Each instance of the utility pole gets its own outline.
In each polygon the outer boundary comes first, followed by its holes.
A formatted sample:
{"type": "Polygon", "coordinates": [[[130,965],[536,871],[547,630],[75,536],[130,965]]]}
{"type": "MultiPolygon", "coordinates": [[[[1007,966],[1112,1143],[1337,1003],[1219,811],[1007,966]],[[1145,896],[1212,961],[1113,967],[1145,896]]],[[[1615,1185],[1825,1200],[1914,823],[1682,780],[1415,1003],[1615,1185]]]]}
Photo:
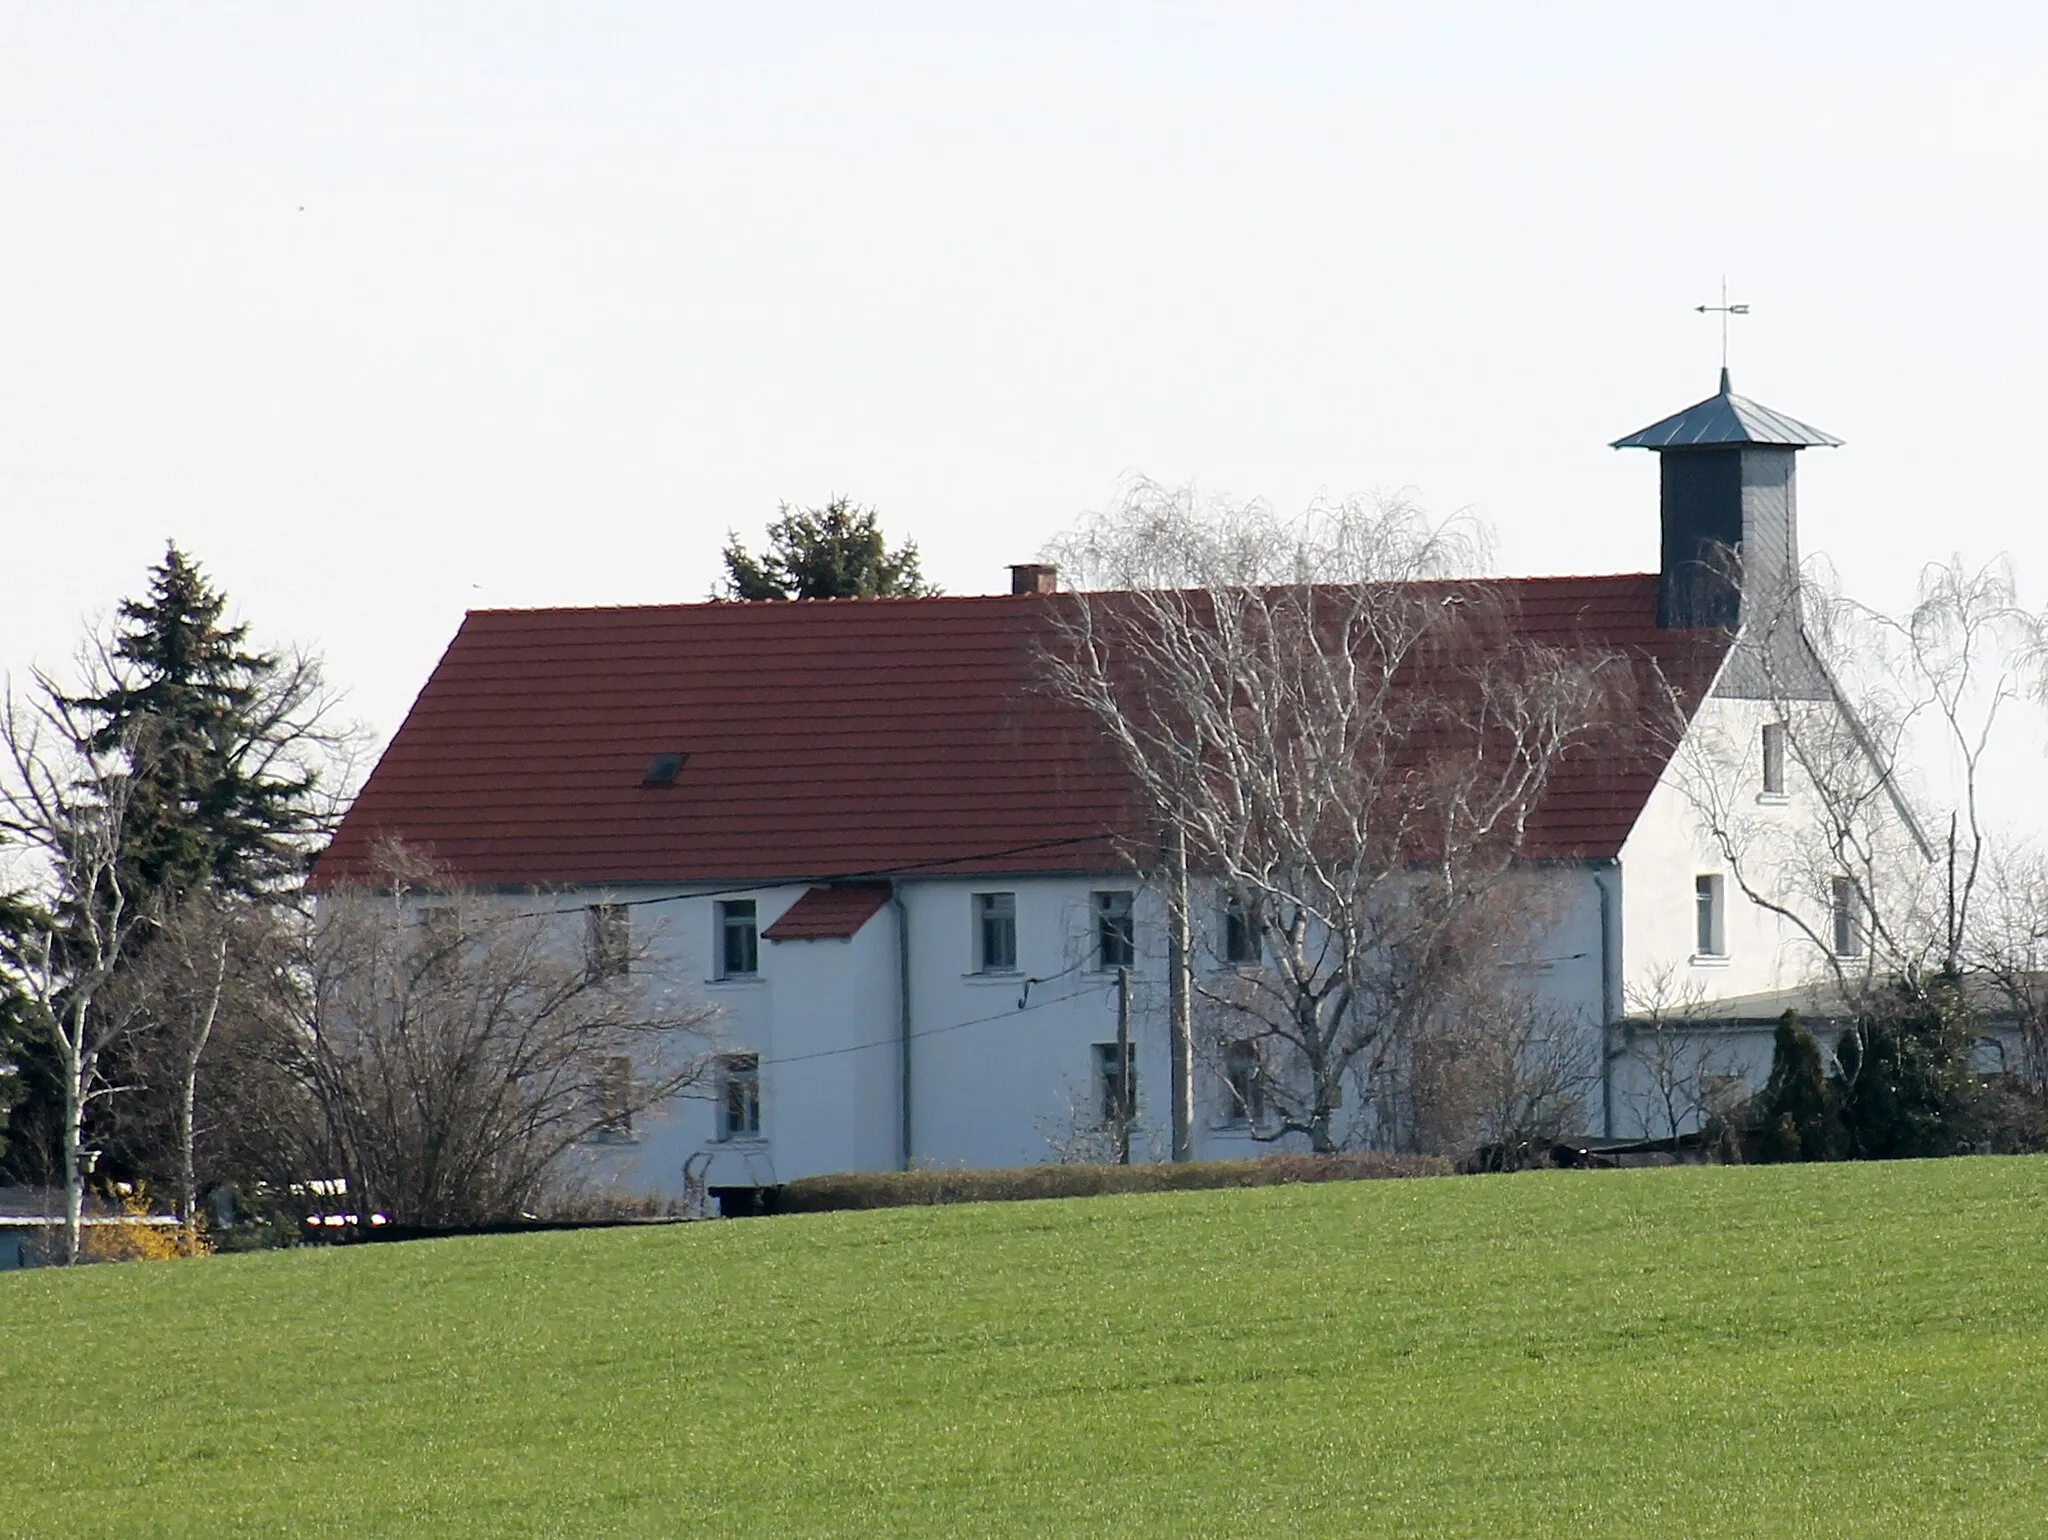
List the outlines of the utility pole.
{"type": "Polygon", "coordinates": [[[1131,1127],[1135,1111],[1131,1080],[1131,979],[1129,966],[1119,966],[1118,975],[1115,1092],[1115,1132],[1117,1164],[1126,1166],[1130,1164],[1131,1127]]]}
{"type": "Polygon", "coordinates": [[[1193,1159],[1194,1077],[1191,1025],[1191,958],[1187,864],[1185,833],[1178,821],[1170,821],[1168,832],[1168,904],[1169,1022],[1171,1073],[1171,1159],[1177,1163],[1193,1159]]]}

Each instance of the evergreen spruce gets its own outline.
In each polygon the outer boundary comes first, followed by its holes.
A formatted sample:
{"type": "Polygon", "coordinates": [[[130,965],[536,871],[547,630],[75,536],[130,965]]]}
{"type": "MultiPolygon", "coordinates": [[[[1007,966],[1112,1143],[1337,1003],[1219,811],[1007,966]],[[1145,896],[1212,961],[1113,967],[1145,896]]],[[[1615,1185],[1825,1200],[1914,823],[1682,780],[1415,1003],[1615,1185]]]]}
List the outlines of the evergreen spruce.
{"type": "Polygon", "coordinates": [[[728,576],[719,596],[743,601],[926,596],[937,591],[922,578],[916,544],[907,541],[892,551],[888,548],[875,511],[836,496],[820,509],[782,507],[780,517],[768,527],[769,549],[761,558],[752,556],[736,536],[731,536],[723,555],[728,576]]]}
{"type": "Polygon", "coordinates": [[[124,865],[136,893],[176,898],[203,886],[238,894],[260,895],[301,870],[314,824],[310,806],[316,787],[313,775],[279,763],[278,724],[269,721],[267,689],[279,675],[279,658],[247,649],[247,626],[223,624],[226,599],[209,585],[201,569],[172,543],[161,565],[151,570],[147,597],[123,601],[119,613],[124,626],[112,643],[118,677],[102,694],[75,698],[71,704],[98,721],[93,747],[100,752],[126,749],[135,782],[124,865]]]}
{"type": "Polygon", "coordinates": [[[34,1036],[31,1032],[27,1003],[17,989],[0,978],[0,1161],[6,1156],[15,1106],[25,1098],[28,1088],[24,1085],[22,1057],[33,1050],[34,1036]]]}
{"type": "MultiPolygon", "coordinates": [[[[125,798],[117,860],[126,912],[165,916],[201,892],[262,903],[277,900],[305,870],[320,824],[316,764],[331,742],[319,723],[324,705],[315,664],[251,650],[246,627],[225,622],[226,601],[196,564],[172,543],[150,575],[145,595],[120,604],[117,631],[99,644],[103,667],[85,694],[61,698],[79,720],[92,751],[123,764],[125,798]]],[[[17,1012],[0,1015],[0,1062],[0,1102],[14,1096],[12,1147],[0,1156],[0,1179],[41,1180],[62,1124],[64,1081],[49,1030],[17,1012]]],[[[140,1043],[127,1040],[107,1053],[100,1079],[130,1090],[95,1105],[96,1136],[106,1152],[100,1171],[147,1171],[163,1146],[168,1104],[131,1061],[140,1043]]],[[[0,895],[0,960],[38,923],[29,907],[0,895]]],[[[119,965],[124,973],[144,963],[157,941],[150,932],[133,938],[119,965]]],[[[58,948],[82,917],[60,897],[56,915],[58,948]]],[[[5,1009],[5,968],[0,965],[0,1013],[5,1009]]]]}
{"type": "Polygon", "coordinates": [[[1773,1064],[1763,1099],[1758,1144],[1759,1159],[1769,1162],[1818,1161],[1839,1157],[1841,1134],[1834,1094],[1827,1077],[1820,1047],[1794,1010],[1788,1010],[1780,1017],[1775,1036],[1773,1064]]]}

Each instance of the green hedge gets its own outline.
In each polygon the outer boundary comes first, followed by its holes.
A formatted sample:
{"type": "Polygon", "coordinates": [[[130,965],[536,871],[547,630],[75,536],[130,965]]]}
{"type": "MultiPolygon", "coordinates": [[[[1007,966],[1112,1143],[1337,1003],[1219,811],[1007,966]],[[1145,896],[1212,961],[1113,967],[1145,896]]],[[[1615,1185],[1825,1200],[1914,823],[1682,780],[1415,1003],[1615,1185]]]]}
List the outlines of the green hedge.
{"type": "Polygon", "coordinates": [[[1016,1168],[900,1171],[825,1175],[793,1181],[778,1188],[767,1206],[774,1212],[795,1213],[975,1202],[992,1202],[1079,1197],[1107,1194],[1257,1187],[1288,1184],[1448,1175],[1454,1168],[1440,1157],[1369,1154],[1314,1155],[1280,1154],[1255,1159],[1140,1165],[1053,1164],[1016,1168]]]}

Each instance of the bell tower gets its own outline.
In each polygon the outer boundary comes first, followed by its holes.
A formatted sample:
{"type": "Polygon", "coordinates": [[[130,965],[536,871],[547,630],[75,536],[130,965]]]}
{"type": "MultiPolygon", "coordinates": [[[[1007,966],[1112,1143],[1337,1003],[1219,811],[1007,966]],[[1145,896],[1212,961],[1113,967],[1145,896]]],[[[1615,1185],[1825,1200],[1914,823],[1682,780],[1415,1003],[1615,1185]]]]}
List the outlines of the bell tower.
{"type": "Polygon", "coordinates": [[[1733,393],[1725,366],[1717,394],[1614,443],[1612,448],[1651,448],[1660,458],[1661,549],[1658,622],[1663,628],[1796,629],[1799,574],[1795,458],[1801,448],[1838,446],[1841,440],[1733,393]]]}

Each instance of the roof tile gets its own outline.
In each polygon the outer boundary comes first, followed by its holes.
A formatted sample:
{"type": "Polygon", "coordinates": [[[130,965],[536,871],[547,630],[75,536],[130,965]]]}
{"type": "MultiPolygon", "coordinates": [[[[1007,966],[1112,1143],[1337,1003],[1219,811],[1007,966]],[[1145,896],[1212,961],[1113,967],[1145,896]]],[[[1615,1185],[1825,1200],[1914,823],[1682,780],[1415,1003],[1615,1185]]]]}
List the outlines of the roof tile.
{"type": "Polygon", "coordinates": [[[892,885],[886,882],[810,888],[762,934],[771,942],[851,938],[892,897],[892,885]]]}
{"type": "MultiPolygon", "coordinates": [[[[464,622],[318,864],[317,884],[370,875],[377,842],[393,836],[428,849],[472,883],[520,886],[684,881],[809,881],[918,872],[1088,871],[1120,866],[1115,834],[1135,825],[1130,787],[1087,719],[1034,688],[1034,660],[1049,634],[1048,597],[1008,596],[472,612],[464,622]],[[689,756],[673,784],[642,784],[653,754],[680,751],[689,756]]],[[[1514,579],[1499,584],[1519,632],[1545,641],[1620,649],[1662,672],[1688,710],[1703,696],[1728,647],[1725,632],[1658,629],[1654,575],[1514,579]]],[[[1542,858],[1614,856],[1669,757],[1668,737],[1644,727],[1607,752],[1568,755],[1530,823],[1527,853],[1542,858]]]]}

